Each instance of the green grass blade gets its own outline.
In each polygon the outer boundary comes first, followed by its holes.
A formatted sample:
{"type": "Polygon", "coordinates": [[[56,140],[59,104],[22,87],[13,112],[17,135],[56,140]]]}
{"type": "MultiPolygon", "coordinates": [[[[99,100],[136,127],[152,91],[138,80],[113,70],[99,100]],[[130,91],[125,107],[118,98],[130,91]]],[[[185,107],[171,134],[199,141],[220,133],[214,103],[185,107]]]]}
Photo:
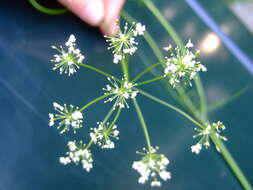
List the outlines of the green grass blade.
{"type": "Polygon", "coordinates": [[[233,101],[234,101],[240,97],[247,92],[250,88],[248,85],[247,87],[245,87],[238,91],[232,95],[230,97],[219,100],[216,102],[212,104],[207,107],[207,111],[210,112],[214,111],[221,108],[222,107],[228,104],[233,101]]]}

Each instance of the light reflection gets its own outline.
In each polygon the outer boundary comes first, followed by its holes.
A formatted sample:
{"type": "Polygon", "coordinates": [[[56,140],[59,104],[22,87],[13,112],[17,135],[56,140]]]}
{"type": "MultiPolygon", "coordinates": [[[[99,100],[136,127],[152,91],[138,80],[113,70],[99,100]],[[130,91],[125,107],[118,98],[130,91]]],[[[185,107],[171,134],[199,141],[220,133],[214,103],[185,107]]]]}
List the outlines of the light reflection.
{"type": "Polygon", "coordinates": [[[225,87],[223,85],[219,84],[220,85],[214,84],[210,84],[206,86],[207,95],[207,99],[210,104],[212,104],[222,99],[229,97],[229,93],[227,92],[225,87]]]}
{"type": "Polygon", "coordinates": [[[212,33],[208,33],[204,38],[201,43],[200,48],[201,52],[208,54],[212,53],[218,49],[220,45],[220,40],[216,34],[212,33]]]}
{"type": "Polygon", "coordinates": [[[184,36],[185,35],[190,36],[192,36],[196,34],[195,30],[196,28],[195,24],[193,20],[189,20],[185,25],[183,29],[184,36]]]}
{"type": "Polygon", "coordinates": [[[232,32],[231,31],[228,25],[226,24],[221,24],[220,27],[223,33],[227,35],[228,35],[232,32]]]}
{"type": "Polygon", "coordinates": [[[163,12],[163,14],[168,20],[172,20],[175,16],[175,10],[170,6],[168,6],[164,8],[162,12],[163,12]]]}

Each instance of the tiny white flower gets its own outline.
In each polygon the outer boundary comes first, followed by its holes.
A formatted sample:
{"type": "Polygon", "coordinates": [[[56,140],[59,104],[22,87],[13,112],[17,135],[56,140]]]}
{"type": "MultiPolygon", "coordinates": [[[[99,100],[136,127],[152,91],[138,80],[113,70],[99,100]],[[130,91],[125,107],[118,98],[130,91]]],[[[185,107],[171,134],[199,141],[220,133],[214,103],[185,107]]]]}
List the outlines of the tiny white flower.
{"type": "MultiPolygon", "coordinates": [[[[119,131],[117,130],[115,130],[112,132],[114,136],[118,136],[119,135],[119,131]]],[[[115,126],[116,126],[116,125],[115,124],[115,126]]]]}
{"type": "Polygon", "coordinates": [[[82,160],[82,165],[84,170],[85,169],[88,173],[93,167],[93,166],[90,162],[86,160],[82,160]]]}
{"type": "Polygon", "coordinates": [[[143,184],[148,180],[148,176],[144,175],[142,176],[138,179],[138,182],[142,184],[143,184]]]}
{"type": "Polygon", "coordinates": [[[76,111],[72,113],[72,116],[74,120],[84,119],[83,118],[83,116],[81,112],[77,110],[76,111]]]}
{"type": "Polygon", "coordinates": [[[151,182],[151,184],[152,187],[160,187],[161,186],[161,182],[159,181],[155,181],[157,180],[151,182]]]}
{"type": "Polygon", "coordinates": [[[61,163],[65,165],[69,164],[70,162],[71,164],[71,161],[69,157],[60,157],[59,159],[60,163],[61,163]]]}
{"type": "Polygon", "coordinates": [[[57,55],[59,54],[54,55],[54,59],[53,59],[50,61],[55,63],[53,70],[55,70],[59,69],[61,75],[63,73],[68,75],[69,76],[73,74],[79,69],[79,65],[77,64],[81,64],[83,61],[85,57],[81,54],[80,50],[76,48],[76,44],[75,43],[76,39],[74,35],[72,33],[69,38],[65,45],[67,49],[68,50],[64,50],[62,46],[58,47],[54,46],[51,47],[56,50],[61,54],[57,55]]]}
{"type": "Polygon", "coordinates": [[[199,71],[202,70],[200,71],[206,72],[207,70],[207,68],[203,65],[199,68],[201,69],[197,71],[199,71]]]}
{"type": "Polygon", "coordinates": [[[120,55],[114,54],[114,56],[113,63],[117,64],[121,59],[122,61],[122,55],[120,55]]]}
{"type": "Polygon", "coordinates": [[[169,46],[162,48],[166,51],[168,51],[172,49],[172,45],[170,43],[169,46]]]}
{"type": "Polygon", "coordinates": [[[208,135],[210,133],[211,127],[209,124],[203,131],[203,135],[208,135]]]}
{"type": "Polygon", "coordinates": [[[191,151],[194,153],[199,154],[200,150],[202,149],[202,145],[198,143],[195,145],[191,146],[191,151]]]}
{"type": "Polygon", "coordinates": [[[77,148],[75,142],[71,141],[68,142],[68,146],[70,150],[71,151],[77,150],[75,149],[77,148]]]}
{"type": "Polygon", "coordinates": [[[210,144],[209,141],[206,142],[202,144],[207,148],[211,145],[210,144]]]}
{"type": "MultiPolygon", "coordinates": [[[[162,179],[166,181],[166,180],[171,178],[171,173],[166,171],[161,171],[160,174],[159,174],[162,179]]],[[[167,165],[167,164],[166,163],[166,165],[167,165]]]]}
{"type": "Polygon", "coordinates": [[[166,165],[170,164],[169,163],[169,161],[166,157],[162,157],[161,162],[161,164],[166,165]]]}
{"type": "Polygon", "coordinates": [[[54,114],[49,114],[49,126],[53,126],[54,124],[54,114]]]}
{"type": "Polygon", "coordinates": [[[76,39],[74,35],[72,34],[71,34],[68,41],[66,42],[66,46],[73,46],[73,43],[75,43],[76,39]]]}
{"type": "Polygon", "coordinates": [[[192,48],[194,46],[192,42],[191,43],[191,39],[189,39],[185,47],[188,48],[192,48]]]}
{"type": "Polygon", "coordinates": [[[55,102],[53,104],[55,111],[59,112],[56,114],[49,114],[49,126],[54,126],[55,122],[55,121],[59,121],[57,128],[61,130],[60,133],[61,134],[65,132],[70,130],[72,128],[75,134],[76,130],[82,127],[83,120],[83,116],[78,107],[75,108],[72,104],[68,106],[65,104],[62,106],[59,104],[55,102]]]}
{"type": "Polygon", "coordinates": [[[134,34],[135,36],[140,35],[144,35],[144,33],[146,29],[145,25],[140,24],[142,23],[137,23],[136,26],[136,30],[135,28],[134,34]]]}

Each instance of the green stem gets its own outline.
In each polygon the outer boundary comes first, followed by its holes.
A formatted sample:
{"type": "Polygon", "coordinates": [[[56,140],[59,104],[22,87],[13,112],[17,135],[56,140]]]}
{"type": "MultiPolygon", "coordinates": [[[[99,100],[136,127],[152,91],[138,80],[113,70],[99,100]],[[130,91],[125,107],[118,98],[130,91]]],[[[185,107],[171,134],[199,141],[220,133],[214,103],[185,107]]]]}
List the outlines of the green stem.
{"type": "Polygon", "coordinates": [[[91,101],[82,107],[79,111],[82,112],[83,111],[90,106],[99,101],[102,100],[107,97],[111,95],[109,94],[105,94],[105,95],[98,97],[95,99],[91,101]]]}
{"type": "Polygon", "coordinates": [[[122,70],[124,74],[124,78],[128,81],[129,81],[129,75],[128,66],[128,62],[125,60],[127,59],[123,59],[121,62],[122,70]]]}
{"type": "Polygon", "coordinates": [[[204,126],[193,118],[188,114],[183,111],[175,106],[172,105],[152,95],[140,89],[138,89],[138,92],[150,99],[167,107],[177,112],[185,117],[196,125],[200,127],[200,128],[204,128],[204,126]]]}
{"type": "MultiPolygon", "coordinates": [[[[141,126],[143,130],[146,141],[148,148],[149,151],[151,151],[152,145],[151,147],[150,139],[147,128],[143,115],[136,99],[133,99],[133,101],[137,114],[138,117],[141,124],[141,126]]],[[[122,61],[122,70],[124,74],[124,75],[126,78],[126,80],[129,80],[129,73],[128,69],[127,65],[128,66],[127,62],[122,61]]]]}
{"type": "Polygon", "coordinates": [[[87,149],[91,148],[89,147],[94,143],[91,139],[88,144],[87,144],[85,148],[87,149]]]}
{"type": "Polygon", "coordinates": [[[112,130],[111,129],[114,125],[118,119],[120,115],[122,109],[120,108],[119,107],[115,117],[114,118],[114,119],[110,125],[108,129],[108,130],[112,130]]]}
{"type": "Polygon", "coordinates": [[[218,148],[224,159],[228,164],[230,168],[233,172],[234,174],[237,178],[240,183],[245,190],[252,190],[251,184],[248,182],[246,177],[243,173],[239,166],[237,164],[233,157],[228,150],[221,140],[215,135],[211,135],[211,138],[213,142],[218,148]]]}
{"type": "Polygon", "coordinates": [[[190,112],[192,113],[195,118],[198,118],[199,114],[199,113],[196,107],[191,100],[187,95],[184,88],[182,87],[176,87],[176,90],[179,95],[181,99],[179,100],[181,101],[180,104],[186,109],[190,112]]]}
{"type": "Polygon", "coordinates": [[[151,144],[150,139],[147,128],[144,118],[138,103],[136,99],[133,99],[133,104],[134,102],[135,109],[137,113],[137,115],[139,119],[142,129],[143,130],[146,141],[148,148],[148,149],[150,152],[152,147],[151,144]]]}
{"type": "Polygon", "coordinates": [[[65,13],[69,11],[68,10],[64,8],[60,9],[53,9],[47,8],[41,5],[35,0],[28,0],[33,7],[39,11],[46,14],[53,15],[60,15],[65,13]]]}
{"type": "MultiPolygon", "coordinates": [[[[172,26],[164,17],[161,13],[152,2],[151,0],[144,0],[142,1],[150,11],[157,19],[165,29],[167,32],[171,37],[176,44],[180,49],[183,53],[185,49],[185,48],[182,41],[172,26]]],[[[189,106],[187,106],[189,110],[190,109],[191,109],[190,105],[191,106],[188,100],[189,98],[188,98],[184,100],[186,100],[186,102],[189,106]]],[[[180,96],[185,94],[182,90],[178,91],[178,92],[180,96]]],[[[201,89],[198,89],[198,93],[201,92],[201,89]]],[[[196,111],[193,112],[196,114],[196,111]]],[[[200,87],[196,85],[198,87],[196,88],[200,87]]],[[[202,97],[201,97],[202,99],[204,98],[202,97]]]]}
{"type": "Polygon", "coordinates": [[[104,125],[106,123],[112,114],[114,112],[115,108],[116,105],[114,104],[109,111],[102,122],[104,125]]]}
{"type": "Polygon", "coordinates": [[[155,68],[156,67],[164,63],[165,62],[159,62],[157,63],[152,65],[148,67],[142,72],[135,77],[132,81],[134,83],[136,81],[137,81],[144,75],[148,72],[155,68]]]}
{"type": "Polygon", "coordinates": [[[195,78],[194,79],[194,80],[196,87],[200,100],[200,117],[205,118],[207,117],[207,106],[205,96],[203,85],[199,77],[199,75],[195,78]]]}
{"type": "Polygon", "coordinates": [[[152,79],[137,83],[136,84],[135,86],[140,86],[154,82],[155,82],[164,78],[164,75],[162,75],[157,77],[156,77],[152,79]]]}
{"type": "Polygon", "coordinates": [[[107,77],[112,78],[119,82],[122,81],[116,77],[115,77],[112,75],[103,71],[92,66],[80,63],[75,63],[81,66],[89,69],[99,73],[107,77]]]}
{"type": "Polygon", "coordinates": [[[142,0],[142,1],[150,11],[157,19],[165,29],[177,45],[180,49],[184,49],[184,46],[180,38],[177,34],[173,27],[170,25],[161,13],[152,2],[151,0],[142,0]]]}

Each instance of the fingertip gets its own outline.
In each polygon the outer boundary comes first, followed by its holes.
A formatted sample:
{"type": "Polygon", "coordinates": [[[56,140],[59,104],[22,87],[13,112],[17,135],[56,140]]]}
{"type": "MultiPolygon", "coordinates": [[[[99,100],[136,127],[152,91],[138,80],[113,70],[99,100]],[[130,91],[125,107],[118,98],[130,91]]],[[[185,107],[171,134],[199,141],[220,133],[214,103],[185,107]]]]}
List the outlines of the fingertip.
{"type": "Polygon", "coordinates": [[[111,36],[115,35],[116,30],[117,32],[116,22],[120,17],[120,12],[124,4],[125,0],[104,0],[105,9],[105,13],[103,22],[100,27],[102,33],[106,35],[111,35],[111,36]]]}
{"type": "Polygon", "coordinates": [[[93,26],[98,26],[103,21],[104,17],[104,12],[105,14],[104,8],[104,4],[102,0],[93,0],[89,2],[91,3],[87,3],[87,4],[84,8],[83,12],[80,13],[80,15],[81,19],[82,19],[88,23],[93,26]]]}
{"type": "Polygon", "coordinates": [[[121,16],[117,15],[108,23],[103,23],[100,27],[100,31],[101,29],[102,34],[109,36],[113,36],[116,35],[118,29],[117,24],[116,24],[120,17],[121,16]]]}
{"type": "Polygon", "coordinates": [[[103,0],[91,0],[93,1],[87,0],[58,0],[58,1],[69,9],[80,18],[87,23],[93,26],[98,26],[100,25],[104,18],[105,13],[105,9],[103,0]]]}

